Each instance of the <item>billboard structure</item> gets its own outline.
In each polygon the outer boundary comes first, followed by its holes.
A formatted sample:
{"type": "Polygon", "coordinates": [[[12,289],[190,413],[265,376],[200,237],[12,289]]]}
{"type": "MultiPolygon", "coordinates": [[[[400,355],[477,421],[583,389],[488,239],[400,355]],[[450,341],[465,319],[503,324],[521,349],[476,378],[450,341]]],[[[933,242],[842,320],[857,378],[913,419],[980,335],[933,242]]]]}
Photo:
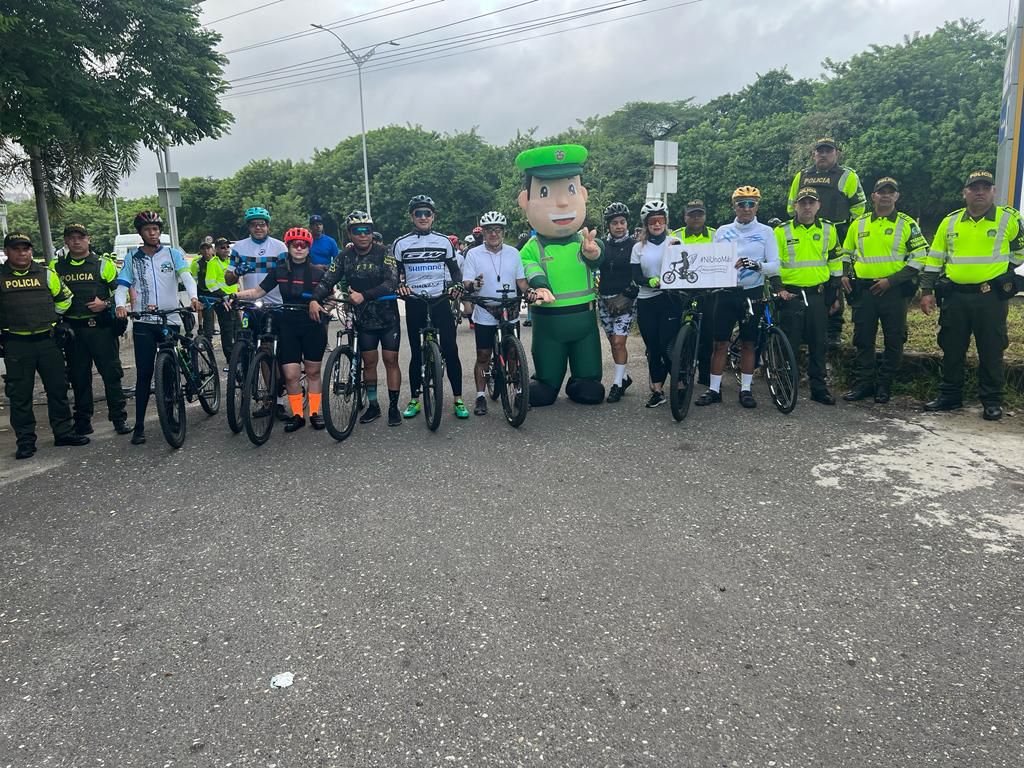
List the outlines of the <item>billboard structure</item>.
{"type": "Polygon", "coordinates": [[[1007,49],[999,123],[996,177],[999,196],[997,203],[1011,206],[1020,209],[1022,200],[1022,185],[1024,181],[1024,154],[1021,150],[1021,140],[1024,136],[1024,75],[1022,68],[1024,61],[1021,54],[1024,32],[1024,7],[1019,0],[1011,0],[1009,11],[1007,34],[1007,49]]]}

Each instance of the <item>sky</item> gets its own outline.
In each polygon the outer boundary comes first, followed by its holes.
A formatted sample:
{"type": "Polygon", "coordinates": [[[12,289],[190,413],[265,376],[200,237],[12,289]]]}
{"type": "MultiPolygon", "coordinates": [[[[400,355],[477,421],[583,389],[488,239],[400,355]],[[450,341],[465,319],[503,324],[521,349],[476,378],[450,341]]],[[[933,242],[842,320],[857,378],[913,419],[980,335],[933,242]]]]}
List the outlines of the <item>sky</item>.
{"type": "MultiPolygon", "coordinates": [[[[1008,0],[802,0],[690,0],[481,0],[207,0],[200,20],[224,36],[218,48],[230,58],[224,75],[233,85],[223,103],[236,119],[225,137],[171,150],[171,167],[182,176],[226,177],[256,158],[301,160],[360,131],[358,83],[337,39],[309,26],[350,20],[332,29],[359,54],[381,43],[363,69],[366,128],[410,124],[444,133],[476,128],[484,140],[499,144],[536,125],[538,138],[572,127],[579,118],[611,112],[630,101],[672,101],[691,98],[700,103],[743,87],[768,70],[785,67],[796,77],[817,77],[824,59],[844,60],[874,44],[895,44],[916,32],[927,34],[946,21],[969,15],[993,31],[1006,29],[1008,0]],[[537,24],[558,13],[569,20],[484,41],[481,36],[509,31],[514,25],[537,24]],[[347,63],[346,77],[310,82],[340,73],[308,70],[347,63]],[[303,36],[247,50],[237,49],[298,33],[303,36]],[[600,14],[592,9],[632,3],[600,14]]],[[[130,197],[155,193],[156,156],[146,151],[136,172],[122,182],[120,195],[130,197]]]]}

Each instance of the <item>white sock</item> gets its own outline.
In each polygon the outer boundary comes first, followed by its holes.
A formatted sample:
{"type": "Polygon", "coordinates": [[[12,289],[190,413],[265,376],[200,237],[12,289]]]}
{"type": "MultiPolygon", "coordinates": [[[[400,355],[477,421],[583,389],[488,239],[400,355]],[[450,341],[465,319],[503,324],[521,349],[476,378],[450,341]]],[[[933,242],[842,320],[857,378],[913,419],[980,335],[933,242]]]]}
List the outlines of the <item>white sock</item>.
{"type": "Polygon", "coordinates": [[[741,373],[741,391],[750,391],[752,388],[752,382],[753,374],[741,373]]]}
{"type": "Polygon", "coordinates": [[[722,375],[718,375],[710,374],[709,378],[710,380],[710,389],[715,392],[720,392],[722,377],[722,375]]]}
{"type": "Polygon", "coordinates": [[[477,398],[481,398],[485,397],[485,392],[483,391],[478,391],[477,394],[477,398]]]}
{"type": "Polygon", "coordinates": [[[621,386],[624,380],[626,368],[626,364],[615,364],[615,373],[614,384],[621,386]]]}
{"type": "Polygon", "coordinates": [[[288,405],[288,400],[286,395],[284,396],[279,396],[277,399],[277,404],[282,405],[288,405]]]}

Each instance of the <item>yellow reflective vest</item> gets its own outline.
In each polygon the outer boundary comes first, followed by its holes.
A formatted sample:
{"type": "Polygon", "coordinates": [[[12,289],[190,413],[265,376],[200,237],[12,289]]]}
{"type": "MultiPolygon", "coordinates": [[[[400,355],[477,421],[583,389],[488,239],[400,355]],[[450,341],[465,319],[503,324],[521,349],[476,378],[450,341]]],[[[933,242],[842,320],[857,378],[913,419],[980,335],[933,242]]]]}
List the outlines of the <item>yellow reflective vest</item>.
{"type": "Polygon", "coordinates": [[[1010,263],[1017,265],[1024,263],[1024,232],[1017,209],[1008,207],[994,206],[979,219],[972,218],[965,207],[950,214],[939,224],[931,247],[922,261],[907,263],[932,273],[945,272],[946,278],[957,284],[978,284],[992,279],[1006,272],[1010,263]]]}
{"type": "Polygon", "coordinates": [[[928,244],[914,220],[904,213],[894,211],[888,216],[879,217],[872,213],[859,216],[848,229],[842,251],[843,263],[852,263],[854,274],[857,278],[876,279],[888,277],[900,271],[911,258],[923,258],[927,253],[928,244]]]}
{"type": "Polygon", "coordinates": [[[837,228],[829,222],[817,219],[811,225],[803,225],[794,219],[775,229],[780,259],[780,277],[783,284],[801,287],[811,287],[827,282],[833,276],[842,276],[842,264],[838,248],[837,228]]]}

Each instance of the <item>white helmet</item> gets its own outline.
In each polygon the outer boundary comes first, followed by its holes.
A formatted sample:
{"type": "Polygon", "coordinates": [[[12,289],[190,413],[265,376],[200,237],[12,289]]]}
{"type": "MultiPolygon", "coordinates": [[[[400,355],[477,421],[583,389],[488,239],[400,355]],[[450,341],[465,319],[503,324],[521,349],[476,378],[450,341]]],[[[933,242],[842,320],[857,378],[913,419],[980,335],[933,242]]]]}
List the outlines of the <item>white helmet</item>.
{"type": "Polygon", "coordinates": [[[489,211],[481,216],[479,223],[480,227],[495,226],[507,227],[507,220],[504,214],[497,211],[489,211]]]}
{"type": "Polygon", "coordinates": [[[668,209],[665,203],[660,200],[650,200],[644,204],[641,210],[641,218],[645,223],[649,217],[653,215],[662,215],[668,218],[668,209]]]}
{"type": "Polygon", "coordinates": [[[470,234],[465,237],[463,242],[469,244],[475,244],[475,240],[474,235],[470,234]]]}

